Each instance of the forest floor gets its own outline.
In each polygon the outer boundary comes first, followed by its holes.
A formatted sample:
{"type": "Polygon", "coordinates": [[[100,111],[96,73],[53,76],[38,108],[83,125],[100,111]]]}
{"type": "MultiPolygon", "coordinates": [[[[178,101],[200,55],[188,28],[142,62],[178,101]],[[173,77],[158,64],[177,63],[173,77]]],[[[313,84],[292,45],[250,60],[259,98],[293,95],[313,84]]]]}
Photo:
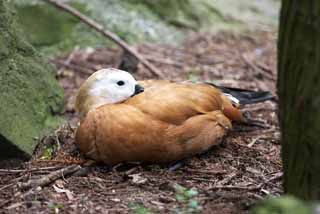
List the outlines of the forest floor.
{"type": "MultiPolygon", "coordinates": [[[[75,95],[80,85],[93,71],[107,67],[117,67],[122,57],[121,48],[105,48],[80,50],[76,49],[68,56],[57,57],[51,61],[58,66],[57,77],[65,90],[65,114],[70,124],[60,128],[50,135],[43,138],[32,160],[15,169],[0,170],[0,213],[146,213],[247,213],[252,206],[267,196],[279,196],[282,192],[281,184],[282,180],[279,138],[279,129],[277,119],[277,102],[271,101],[242,107],[242,111],[249,112],[252,118],[259,122],[257,126],[246,126],[234,124],[234,128],[220,145],[203,154],[188,159],[179,165],[154,165],[124,164],[111,168],[104,165],[93,165],[70,175],[58,179],[51,177],[72,162],[83,160],[74,144],[74,131],[78,121],[73,108],[75,95]],[[43,177],[54,181],[43,186],[43,177]]],[[[242,35],[235,35],[227,33],[191,35],[184,45],[179,48],[161,45],[147,44],[135,45],[138,51],[161,70],[168,79],[175,80],[212,81],[221,85],[257,90],[268,90],[275,94],[276,71],[276,32],[252,32],[242,35]]],[[[134,75],[137,79],[156,78],[140,65],[134,75]]]]}

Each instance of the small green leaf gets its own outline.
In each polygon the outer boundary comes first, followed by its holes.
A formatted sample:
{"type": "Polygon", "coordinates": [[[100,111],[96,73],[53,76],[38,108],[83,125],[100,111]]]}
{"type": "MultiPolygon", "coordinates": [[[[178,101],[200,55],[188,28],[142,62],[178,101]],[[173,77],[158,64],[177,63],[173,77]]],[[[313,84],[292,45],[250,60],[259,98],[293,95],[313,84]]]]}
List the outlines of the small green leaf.
{"type": "Polygon", "coordinates": [[[52,158],[54,150],[53,146],[46,146],[44,149],[43,153],[41,157],[41,159],[48,160],[50,160],[52,158]]]}
{"type": "Polygon", "coordinates": [[[181,201],[185,201],[187,199],[184,195],[180,194],[176,194],[176,199],[181,202],[181,201]]]}
{"type": "Polygon", "coordinates": [[[186,188],[182,186],[177,184],[177,185],[174,186],[174,188],[176,192],[180,192],[181,193],[186,191],[187,189],[186,188]]]}
{"type": "Polygon", "coordinates": [[[197,75],[193,73],[189,73],[187,78],[189,79],[187,80],[191,80],[190,81],[195,83],[199,81],[199,75],[197,75]]]}
{"type": "Polygon", "coordinates": [[[51,209],[60,209],[64,208],[64,204],[58,204],[60,203],[56,204],[52,203],[53,204],[49,204],[48,207],[51,209]]]}
{"type": "Polygon", "coordinates": [[[191,208],[193,210],[198,210],[196,211],[202,210],[202,207],[197,203],[199,202],[195,200],[191,200],[191,202],[190,200],[188,205],[190,209],[191,208]]]}
{"type": "Polygon", "coordinates": [[[186,192],[186,196],[189,198],[193,197],[197,195],[198,195],[198,191],[192,188],[193,189],[191,189],[187,191],[186,192]]]}
{"type": "Polygon", "coordinates": [[[141,204],[134,204],[130,206],[130,208],[133,212],[135,214],[152,214],[152,211],[151,211],[143,205],[141,204]]]}

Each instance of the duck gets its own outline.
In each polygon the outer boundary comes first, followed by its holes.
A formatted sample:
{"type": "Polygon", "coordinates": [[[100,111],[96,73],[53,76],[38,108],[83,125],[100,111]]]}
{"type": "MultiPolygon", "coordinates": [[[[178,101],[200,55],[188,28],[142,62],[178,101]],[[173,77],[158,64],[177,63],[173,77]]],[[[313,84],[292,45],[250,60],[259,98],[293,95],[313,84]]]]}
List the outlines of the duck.
{"type": "Polygon", "coordinates": [[[80,118],[80,124],[75,134],[75,143],[81,152],[90,159],[110,165],[128,162],[153,163],[168,163],[180,160],[205,152],[214,146],[219,145],[227,134],[232,128],[232,121],[245,121],[244,116],[240,109],[241,103],[254,103],[272,99],[272,95],[268,92],[255,92],[246,90],[221,87],[208,83],[177,82],[166,80],[144,80],[138,81],[128,72],[113,68],[97,70],[82,84],[76,98],[75,108],[80,118]]]}

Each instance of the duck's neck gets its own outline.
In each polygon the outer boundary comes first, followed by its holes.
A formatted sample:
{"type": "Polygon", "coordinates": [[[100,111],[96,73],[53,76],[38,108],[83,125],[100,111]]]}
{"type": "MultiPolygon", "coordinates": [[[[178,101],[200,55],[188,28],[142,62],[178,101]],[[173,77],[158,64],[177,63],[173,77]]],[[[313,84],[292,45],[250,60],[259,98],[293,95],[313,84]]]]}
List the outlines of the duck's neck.
{"type": "Polygon", "coordinates": [[[95,109],[103,105],[113,103],[107,97],[93,96],[89,96],[91,97],[87,97],[83,102],[79,102],[77,105],[77,111],[79,112],[80,116],[80,118],[84,118],[86,114],[90,111],[95,109]]]}

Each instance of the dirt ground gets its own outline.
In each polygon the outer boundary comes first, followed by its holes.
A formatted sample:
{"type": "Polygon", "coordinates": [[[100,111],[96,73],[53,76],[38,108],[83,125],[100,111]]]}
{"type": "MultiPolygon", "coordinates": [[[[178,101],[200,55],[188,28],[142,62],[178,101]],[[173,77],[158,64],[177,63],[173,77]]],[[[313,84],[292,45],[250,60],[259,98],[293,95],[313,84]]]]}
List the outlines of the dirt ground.
{"type": "MultiPolygon", "coordinates": [[[[190,158],[180,163],[165,165],[142,165],[135,163],[118,165],[112,168],[104,165],[96,164],[79,169],[75,162],[83,162],[83,158],[74,145],[73,136],[78,120],[73,107],[74,100],[78,87],[93,71],[107,67],[117,67],[122,59],[122,51],[117,48],[105,48],[80,50],[76,48],[70,55],[55,58],[51,61],[58,66],[57,77],[65,90],[65,115],[70,122],[43,139],[31,160],[18,168],[10,169],[0,169],[0,213],[247,213],[256,202],[268,196],[279,196],[282,192],[281,183],[282,177],[276,100],[241,107],[256,121],[256,125],[243,125],[235,124],[233,129],[222,143],[204,154],[190,158]],[[58,179],[54,177],[65,170],[64,176],[58,179]]],[[[238,36],[228,33],[191,35],[184,45],[178,48],[161,45],[143,44],[134,47],[162,71],[167,78],[173,80],[213,81],[221,85],[257,90],[268,90],[275,94],[276,69],[276,32],[253,32],[238,36]]],[[[134,76],[138,79],[155,78],[140,64],[134,76]]]]}

